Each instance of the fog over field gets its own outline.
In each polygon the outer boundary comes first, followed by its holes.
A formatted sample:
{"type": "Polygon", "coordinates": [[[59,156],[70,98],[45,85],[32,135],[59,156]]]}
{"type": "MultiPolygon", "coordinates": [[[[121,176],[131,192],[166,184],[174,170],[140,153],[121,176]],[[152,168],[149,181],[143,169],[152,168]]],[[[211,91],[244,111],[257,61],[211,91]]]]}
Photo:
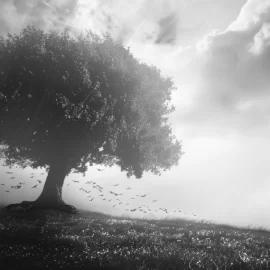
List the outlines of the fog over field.
{"type": "MultiPolygon", "coordinates": [[[[145,173],[141,179],[129,178],[117,167],[91,167],[85,175],[71,174],[65,180],[63,196],[65,200],[79,208],[100,211],[111,214],[156,218],[163,217],[182,217],[203,219],[243,226],[261,226],[270,229],[270,172],[269,167],[270,151],[270,0],[141,0],[137,1],[115,0],[90,1],[84,0],[67,0],[55,1],[28,0],[22,1],[0,0],[0,35],[5,37],[7,33],[18,33],[29,24],[49,32],[61,32],[67,28],[74,37],[84,29],[90,29],[97,33],[108,32],[116,42],[129,49],[135,57],[146,64],[158,67],[164,76],[172,77],[178,89],[172,94],[172,102],[177,109],[170,116],[173,132],[182,143],[184,154],[177,166],[159,176],[145,173]],[[153,210],[128,212],[127,207],[134,209],[140,207],[153,210]],[[116,205],[116,197],[110,192],[123,193],[116,205]],[[91,190],[92,201],[88,201],[86,190],[91,190]],[[159,208],[167,208],[167,212],[159,208]]],[[[5,204],[34,199],[40,194],[47,175],[45,170],[9,168],[0,166],[0,202],[5,204]],[[19,189],[10,188],[20,182],[26,183],[19,189]]]]}

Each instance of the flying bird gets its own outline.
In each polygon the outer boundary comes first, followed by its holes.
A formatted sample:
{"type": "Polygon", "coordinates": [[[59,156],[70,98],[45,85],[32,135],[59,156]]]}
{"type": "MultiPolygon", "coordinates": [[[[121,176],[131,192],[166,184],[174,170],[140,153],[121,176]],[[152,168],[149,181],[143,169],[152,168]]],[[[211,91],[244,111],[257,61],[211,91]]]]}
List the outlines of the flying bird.
{"type": "Polygon", "coordinates": [[[0,184],[3,186],[4,186],[4,184],[0,184]]]}
{"type": "Polygon", "coordinates": [[[19,185],[25,184],[25,182],[19,182],[19,185]]]}
{"type": "Polygon", "coordinates": [[[96,170],[100,171],[104,171],[104,169],[99,169],[99,168],[96,170]]]}
{"type": "Polygon", "coordinates": [[[116,185],[112,185],[114,186],[118,186],[120,184],[114,184],[116,185]]]}
{"type": "Polygon", "coordinates": [[[35,185],[31,188],[35,188],[39,185],[35,185]]]}
{"type": "Polygon", "coordinates": [[[41,180],[37,180],[38,183],[42,183],[42,181],[41,180]]]}
{"type": "Polygon", "coordinates": [[[19,185],[15,186],[11,186],[11,188],[13,188],[18,189],[22,187],[19,185]]]}
{"type": "Polygon", "coordinates": [[[79,181],[73,180],[71,180],[75,183],[79,183],[79,181]]]}
{"type": "Polygon", "coordinates": [[[132,188],[129,187],[127,188],[126,189],[126,190],[130,190],[132,188]]]}
{"type": "Polygon", "coordinates": [[[29,177],[32,178],[34,178],[34,176],[29,177]]]}
{"type": "Polygon", "coordinates": [[[7,189],[5,192],[9,192],[7,189]]]}
{"type": "Polygon", "coordinates": [[[17,177],[12,177],[9,179],[13,179],[17,177]]]}

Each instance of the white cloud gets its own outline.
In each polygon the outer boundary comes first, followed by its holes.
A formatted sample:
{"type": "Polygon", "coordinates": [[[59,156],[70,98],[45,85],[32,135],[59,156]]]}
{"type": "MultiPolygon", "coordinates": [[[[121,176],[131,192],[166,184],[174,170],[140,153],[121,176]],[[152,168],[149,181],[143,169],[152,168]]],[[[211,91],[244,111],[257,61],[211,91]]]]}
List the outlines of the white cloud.
{"type": "MultiPolygon", "coordinates": [[[[220,129],[221,133],[228,132],[247,132],[259,128],[267,128],[269,135],[270,121],[268,121],[270,114],[270,45],[270,1],[249,1],[242,9],[238,18],[224,32],[213,31],[198,42],[196,47],[197,51],[193,59],[187,64],[185,73],[189,74],[188,79],[192,78],[194,91],[196,94],[190,107],[185,111],[178,109],[175,116],[175,121],[184,122],[188,125],[199,125],[198,129],[204,130],[205,128],[216,131],[220,129]]],[[[178,56],[180,73],[179,71],[178,78],[183,70],[181,67],[181,60],[182,54],[178,56]]]]}

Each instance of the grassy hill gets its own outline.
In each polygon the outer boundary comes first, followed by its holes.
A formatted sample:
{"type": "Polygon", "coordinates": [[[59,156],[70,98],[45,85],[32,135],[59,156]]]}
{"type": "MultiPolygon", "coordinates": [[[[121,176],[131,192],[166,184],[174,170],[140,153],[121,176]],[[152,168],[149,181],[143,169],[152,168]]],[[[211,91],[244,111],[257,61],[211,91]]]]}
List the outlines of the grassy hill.
{"type": "Polygon", "coordinates": [[[0,220],[0,269],[7,269],[116,269],[120,270],[147,269],[270,269],[270,231],[245,229],[221,225],[193,222],[181,219],[175,220],[147,220],[118,218],[107,215],[82,211],[80,215],[71,215],[48,210],[48,211],[26,213],[1,211],[0,220]]]}

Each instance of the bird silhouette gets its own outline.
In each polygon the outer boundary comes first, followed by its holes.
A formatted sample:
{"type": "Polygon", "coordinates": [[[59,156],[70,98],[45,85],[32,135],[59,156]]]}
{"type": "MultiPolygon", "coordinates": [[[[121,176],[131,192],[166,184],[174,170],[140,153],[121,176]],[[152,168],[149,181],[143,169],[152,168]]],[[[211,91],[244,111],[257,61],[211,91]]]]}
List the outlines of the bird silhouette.
{"type": "Polygon", "coordinates": [[[0,184],[3,186],[4,186],[4,184],[0,184]]]}
{"type": "Polygon", "coordinates": [[[132,188],[129,187],[127,188],[126,189],[126,190],[130,190],[132,188]]]}
{"type": "Polygon", "coordinates": [[[104,169],[96,169],[99,171],[104,171],[104,169]]]}
{"type": "Polygon", "coordinates": [[[118,186],[120,184],[114,184],[116,185],[112,185],[114,186],[118,186]]]}
{"type": "Polygon", "coordinates": [[[9,192],[7,189],[5,192],[9,192]]]}
{"type": "Polygon", "coordinates": [[[79,181],[73,180],[71,180],[75,183],[79,183],[79,181]]]}
{"type": "Polygon", "coordinates": [[[25,182],[19,182],[19,185],[25,184],[25,182]]]}
{"type": "Polygon", "coordinates": [[[22,187],[19,185],[15,186],[11,186],[11,188],[13,188],[18,189],[22,187]]]}
{"type": "Polygon", "coordinates": [[[31,188],[35,188],[39,185],[35,185],[31,188]]]}
{"type": "Polygon", "coordinates": [[[37,180],[38,183],[42,183],[42,181],[41,180],[37,180]]]}
{"type": "Polygon", "coordinates": [[[17,177],[12,177],[9,179],[13,179],[17,177]]]}
{"type": "Polygon", "coordinates": [[[32,178],[34,178],[34,176],[29,177],[32,178]]]}

